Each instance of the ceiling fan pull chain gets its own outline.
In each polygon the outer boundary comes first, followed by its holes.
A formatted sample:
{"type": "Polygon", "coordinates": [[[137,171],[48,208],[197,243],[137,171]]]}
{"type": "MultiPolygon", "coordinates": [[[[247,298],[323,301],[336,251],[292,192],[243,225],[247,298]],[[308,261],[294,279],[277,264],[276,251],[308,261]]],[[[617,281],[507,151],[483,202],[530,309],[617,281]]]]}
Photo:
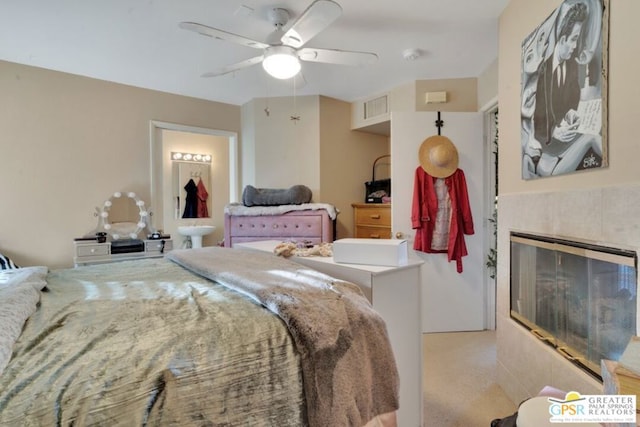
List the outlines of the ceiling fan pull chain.
{"type": "Polygon", "coordinates": [[[269,102],[269,80],[265,75],[266,89],[266,93],[265,106],[264,111],[267,117],[271,116],[270,115],[269,102]]]}
{"type": "Polygon", "coordinates": [[[294,122],[294,126],[300,120],[300,116],[297,113],[296,92],[296,84],[295,80],[298,76],[294,76],[291,80],[293,83],[293,106],[294,112],[292,116],[289,118],[294,122]]]}

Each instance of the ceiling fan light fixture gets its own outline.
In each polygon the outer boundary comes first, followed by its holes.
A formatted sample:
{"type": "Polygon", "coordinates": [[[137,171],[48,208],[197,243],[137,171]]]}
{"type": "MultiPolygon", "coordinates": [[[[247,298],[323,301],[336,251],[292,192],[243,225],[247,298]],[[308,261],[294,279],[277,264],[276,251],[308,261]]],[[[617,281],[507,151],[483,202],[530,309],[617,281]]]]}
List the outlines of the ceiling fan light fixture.
{"type": "Polygon", "coordinates": [[[288,46],[280,45],[282,46],[272,46],[266,49],[263,62],[262,63],[263,67],[268,74],[277,79],[289,79],[296,75],[301,70],[301,65],[298,57],[294,49],[288,46]]]}

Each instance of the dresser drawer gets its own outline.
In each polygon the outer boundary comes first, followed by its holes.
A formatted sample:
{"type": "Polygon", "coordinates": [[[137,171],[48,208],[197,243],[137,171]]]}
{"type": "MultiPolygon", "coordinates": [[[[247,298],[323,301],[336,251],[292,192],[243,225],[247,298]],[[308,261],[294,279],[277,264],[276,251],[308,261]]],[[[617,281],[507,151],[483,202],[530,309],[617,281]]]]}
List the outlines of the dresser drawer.
{"type": "Polygon", "coordinates": [[[109,250],[109,243],[96,243],[94,244],[80,244],[76,245],[76,255],[79,257],[96,256],[100,256],[109,255],[110,251],[109,250]]]}
{"type": "Polygon", "coordinates": [[[168,252],[173,249],[173,244],[171,239],[155,239],[151,240],[145,240],[145,251],[148,253],[160,254],[161,253],[168,252]]]}
{"type": "Polygon", "coordinates": [[[391,229],[388,227],[363,226],[362,226],[358,225],[356,228],[355,238],[391,239],[391,229]]]}
{"type": "Polygon", "coordinates": [[[355,223],[358,225],[369,225],[390,226],[391,222],[391,211],[389,207],[375,207],[371,208],[355,208],[355,223]]]}
{"type": "Polygon", "coordinates": [[[355,238],[391,239],[391,204],[371,204],[355,203],[351,205],[354,209],[354,232],[355,238]]]}
{"type": "Polygon", "coordinates": [[[225,212],[224,243],[225,247],[232,247],[235,243],[270,240],[281,240],[308,241],[313,243],[330,242],[334,241],[334,222],[331,218],[327,209],[294,209],[285,213],[269,215],[259,213],[262,207],[248,207],[244,213],[247,215],[235,215],[225,212]],[[248,215],[249,211],[257,209],[256,215],[248,215]]]}
{"type": "Polygon", "coordinates": [[[295,217],[273,216],[247,217],[232,217],[231,224],[231,235],[235,237],[312,237],[322,236],[322,218],[320,215],[316,216],[309,215],[295,217]]]}

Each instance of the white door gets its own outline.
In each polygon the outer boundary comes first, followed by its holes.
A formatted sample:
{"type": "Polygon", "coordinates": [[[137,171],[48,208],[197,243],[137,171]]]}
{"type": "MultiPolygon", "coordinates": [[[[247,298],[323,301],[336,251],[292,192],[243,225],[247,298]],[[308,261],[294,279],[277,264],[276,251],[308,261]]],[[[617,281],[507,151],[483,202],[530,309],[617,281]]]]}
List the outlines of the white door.
{"type": "MultiPolygon", "coordinates": [[[[429,254],[412,250],[411,256],[423,259],[421,296],[422,322],[422,332],[440,332],[482,330],[486,328],[486,295],[487,283],[485,270],[486,256],[485,241],[487,229],[487,221],[485,217],[487,199],[484,186],[485,174],[485,163],[483,129],[483,115],[479,113],[458,113],[442,112],[441,117],[444,123],[440,134],[449,138],[457,148],[459,156],[459,167],[465,174],[474,224],[475,235],[464,235],[469,254],[463,258],[463,273],[457,273],[455,261],[448,263],[446,254],[429,254]]],[[[405,113],[392,113],[391,124],[392,232],[395,237],[399,233],[408,240],[411,248],[415,234],[410,220],[415,169],[419,166],[418,153],[419,147],[426,138],[439,134],[435,124],[437,112],[409,112],[405,113]]]]}

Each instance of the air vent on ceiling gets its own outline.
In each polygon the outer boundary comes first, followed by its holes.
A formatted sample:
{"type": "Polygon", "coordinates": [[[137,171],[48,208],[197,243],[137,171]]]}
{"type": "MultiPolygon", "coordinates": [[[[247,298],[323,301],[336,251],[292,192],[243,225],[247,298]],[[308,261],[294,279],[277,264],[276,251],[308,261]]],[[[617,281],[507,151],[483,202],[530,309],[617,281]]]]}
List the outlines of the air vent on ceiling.
{"type": "Polygon", "coordinates": [[[368,119],[388,113],[388,98],[386,94],[377,98],[365,101],[364,106],[364,120],[368,119]]]}

